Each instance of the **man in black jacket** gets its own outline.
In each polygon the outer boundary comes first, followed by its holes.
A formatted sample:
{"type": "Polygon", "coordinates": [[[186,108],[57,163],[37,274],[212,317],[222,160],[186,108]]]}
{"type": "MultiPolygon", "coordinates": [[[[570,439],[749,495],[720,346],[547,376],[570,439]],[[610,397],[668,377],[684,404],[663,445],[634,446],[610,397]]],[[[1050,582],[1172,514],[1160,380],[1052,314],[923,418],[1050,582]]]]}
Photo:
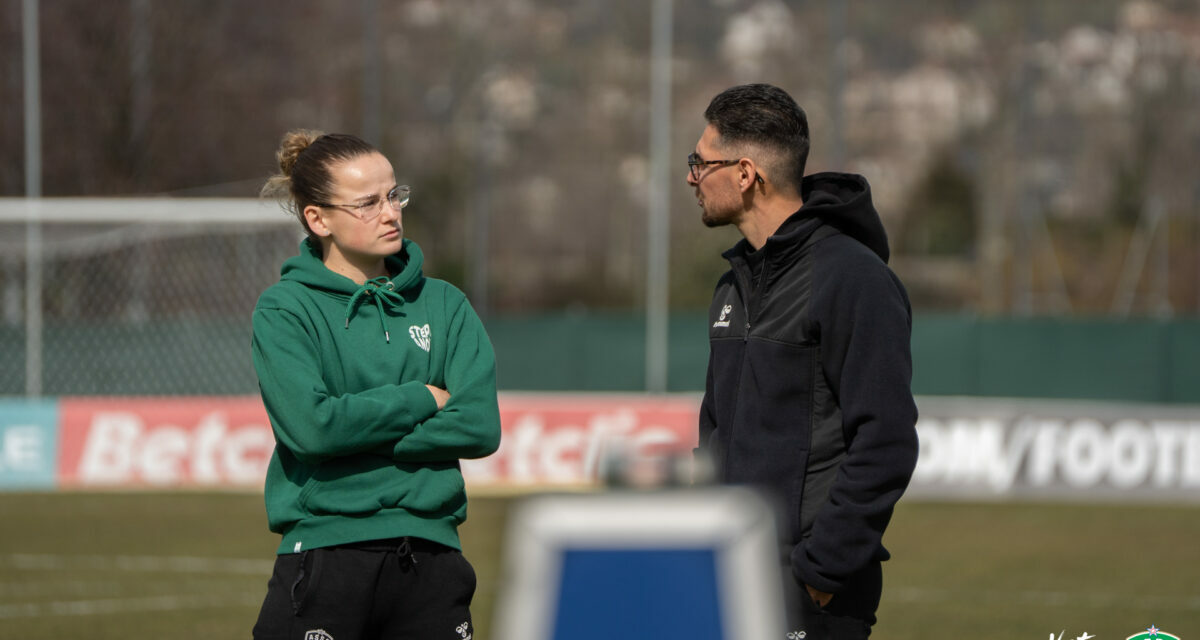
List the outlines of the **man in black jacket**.
{"type": "Polygon", "coordinates": [[[890,556],[880,541],[896,504],[908,484],[917,459],[916,408],[911,392],[911,308],[903,285],[887,266],[887,237],[863,176],[840,173],[803,174],[809,148],[807,116],[788,94],[775,86],[757,84],[732,87],[714,98],[704,114],[708,124],[689,159],[688,184],[694,188],[706,226],[735,225],[745,238],[723,254],[732,267],[718,282],[709,312],[710,358],[700,418],[698,455],[708,456],[722,482],[760,486],[775,494],[781,505],[788,579],[784,587],[790,637],[811,640],[865,638],[871,631],[882,588],[880,563],[890,556]]]}

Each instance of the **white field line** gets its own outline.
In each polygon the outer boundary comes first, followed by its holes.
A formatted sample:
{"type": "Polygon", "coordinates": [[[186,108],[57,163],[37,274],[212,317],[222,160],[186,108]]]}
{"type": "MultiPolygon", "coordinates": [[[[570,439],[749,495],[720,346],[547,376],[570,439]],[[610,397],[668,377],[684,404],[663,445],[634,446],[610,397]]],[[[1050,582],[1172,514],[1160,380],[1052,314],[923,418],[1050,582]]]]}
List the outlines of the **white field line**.
{"type": "Polygon", "coordinates": [[[951,590],[914,587],[898,587],[884,590],[884,599],[908,603],[927,604],[963,602],[986,602],[1055,607],[1070,607],[1107,608],[1118,606],[1140,606],[1148,608],[1175,610],[1200,610],[1200,596],[1194,595],[1167,596],[1161,595],[1136,595],[1113,593],[1046,591],[951,590]]]}
{"type": "Polygon", "coordinates": [[[160,596],[64,601],[38,603],[0,604],[0,619],[57,616],[76,616],[181,610],[186,609],[220,608],[232,606],[242,606],[255,607],[261,603],[262,594],[245,594],[238,596],[227,595],[217,596],[189,595],[183,596],[160,596]]]}
{"type": "Polygon", "coordinates": [[[0,556],[0,566],[6,565],[19,570],[73,571],[84,570],[109,571],[255,575],[270,576],[275,561],[268,559],[245,559],[177,556],[123,556],[26,554],[9,554],[0,556]]]}
{"type": "MultiPolygon", "coordinates": [[[[172,556],[123,556],[27,554],[0,555],[0,566],[27,571],[92,571],[182,574],[241,575],[270,576],[274,560],[172,556]]],[[[31,603],[0,603],[0,619],[29,617],[94,615],[245,606],[254,607],[259,605],[263,596],[262,592],[214,595],[166,595],[138,597],[68,600],[31,603]]]]}

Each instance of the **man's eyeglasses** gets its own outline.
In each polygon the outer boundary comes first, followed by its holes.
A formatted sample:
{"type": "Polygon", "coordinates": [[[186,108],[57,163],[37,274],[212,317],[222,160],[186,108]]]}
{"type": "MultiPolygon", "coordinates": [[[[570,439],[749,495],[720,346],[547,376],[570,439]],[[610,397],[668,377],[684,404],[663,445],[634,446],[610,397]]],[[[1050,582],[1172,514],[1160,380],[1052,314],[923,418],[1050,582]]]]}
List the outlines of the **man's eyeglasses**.
{"type": "Polygon", "coordinates": [[[692,180],[699,180],[701,173],[703,167],[709,165],[725,165],[737,163],[740,160],[703,160],[698,154],[693,152],[687,156],[687,163],[690,169],[692,180]]]}
{"type": "MultiPolygon", "coordinates": [[[[696,182],[700,180],[702,168],[708,165],[726,165],[739,163],[740,159],[728,160],[703,160],[698,154],[693,152],[687,156],[687,163],[690,169],[692,179],[696,182]]],[[[758,174],[755,181],[761,184],[766,184],[762,174],[758,174]]]]}
{"type": "Polygon", "coordinates": [[[409,202],[411,188],[407,185],[400,185],[388,192],[385,199],[379,200],[372,197],[369,201],[359,204],[325,203],[314,203],[317,207],[341,208],[346,210],[363,222],[368,222],[379,216],[383,209],[382,205],[385,201],[394,211],[401,211],[409,202]]]}

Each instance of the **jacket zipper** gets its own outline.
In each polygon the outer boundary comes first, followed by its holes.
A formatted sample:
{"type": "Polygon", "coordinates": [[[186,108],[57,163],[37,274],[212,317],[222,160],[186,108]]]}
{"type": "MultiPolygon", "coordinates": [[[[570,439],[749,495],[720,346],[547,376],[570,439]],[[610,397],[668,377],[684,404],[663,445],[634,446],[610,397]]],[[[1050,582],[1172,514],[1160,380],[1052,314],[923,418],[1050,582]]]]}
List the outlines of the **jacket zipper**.
{"type": "Polygon", "coordinates": [[[761,297],[762,289],[767,278],[769,263],[764,260],[760,277],[761,280],[758,288],[751,287],[752,282],[748,282],[747,276],[739,269],[734,269],[737,276],[738,283],[743,290],[744,309],[746,316],[744,324],[745,333],[743,339],[744,343],[748,342],[752,326],[751,319],[752,310],[761,297]]]}

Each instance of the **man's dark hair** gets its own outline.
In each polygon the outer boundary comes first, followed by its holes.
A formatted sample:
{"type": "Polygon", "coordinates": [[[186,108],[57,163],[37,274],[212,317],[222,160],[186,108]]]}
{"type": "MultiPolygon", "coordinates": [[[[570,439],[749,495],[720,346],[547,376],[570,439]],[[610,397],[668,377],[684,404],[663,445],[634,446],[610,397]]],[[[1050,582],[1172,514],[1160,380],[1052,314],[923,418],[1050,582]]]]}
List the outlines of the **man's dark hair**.
{"type": "Polygon", "coordinates": [[[781,173],[777,180],[792,183],[798,194],[803,176],[810,144],[807,116],[801,107],[783,89],[767,84],[747,84],[729,88],[713,98],[705,112],[706,121],[714,126],[724,145],[754,144],[777,155],[776,169],[781,173]]]}

